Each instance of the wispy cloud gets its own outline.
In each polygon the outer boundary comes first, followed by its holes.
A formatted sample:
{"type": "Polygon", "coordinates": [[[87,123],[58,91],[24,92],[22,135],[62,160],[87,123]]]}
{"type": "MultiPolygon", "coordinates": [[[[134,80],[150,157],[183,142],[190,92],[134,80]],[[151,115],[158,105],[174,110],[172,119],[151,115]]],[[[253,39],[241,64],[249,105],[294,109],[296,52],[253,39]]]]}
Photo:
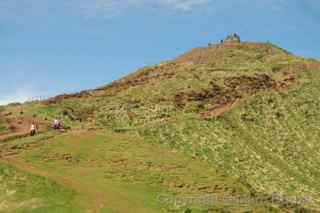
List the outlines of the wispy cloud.
{"type": "Polygon", "coordinates": [[[214,0],[57,0],[53,1],[47,0],[0,0],[0,22],[22,23],[22,24],[33,18],[36,19],[44,19],[48,16],[56,15],[61,13],[61,11],[80,15],[89,18],[93,17],[98,18],[113,17],[124,13],[132,9],[144,9],[146,10],[163,9],[176,12],[189,12],[198,8],[206,6],[214,0]]]}
{"type": "Polygon", "coordinates": [[[3,92],[0,96],[0,105],[4,105],[15,102],[24,102],[30,100],[38,95],[36,91],[35,90],[28,87],[24,88],[19,88],[13,91],[6,92],[5,95],[3,92]]]}
{"type": "Polygon", "coordinates": [[[286,8],[287,8],[287,7],[290,2],[291,1],[285,0],[263,0],[264,6],[266,6],[270,8],[275,11],[281,11],[286,8]]]}
{"type": "Polygon", "coordinates": [[[164,6],[168,8],[171,8],[176,10],[185,11],[189,11],[197,7],[206,5],[211,2],[209,1],[211,0],[158,0],[159,4],[164,6]]]}
{"type": "Polygon", "coordinates": [[[164,9],[172,11],[181,12],[188,12],[200,7],[208,5],[212,0],[70,0],[65,4],[71,7],[75,10],[80,12],[84,15],[88,17],[95,16],[112,16],[123,13],[131,9],[164,9]]]}
{"type": "MultiPolygon", "coordinates": [[[[101,18],[109,17],[113,17],[133,9],[156,10],[163,10],[172,11],[178,13],[187,13],[202,8],[214,8],[218,10],[226,5],[230,5],[230,7],[236,7],[240,5],[249,5],[261,6],[261,7],[278,11],[286,7],[291,2],[288,0],[230,0],[226,1],[222,0],[57,0],[53,1],[47,0],[0,0],[0,20],[19,21],[24,22],[26,17],[44,18],[47,16],[60,14],[61,11],[68,12],[75,14],[81,15],[88,18],[95,17],[101,18]]],[[[317,0],[306,0],[307,4],[318,5],[317,0]]]]}

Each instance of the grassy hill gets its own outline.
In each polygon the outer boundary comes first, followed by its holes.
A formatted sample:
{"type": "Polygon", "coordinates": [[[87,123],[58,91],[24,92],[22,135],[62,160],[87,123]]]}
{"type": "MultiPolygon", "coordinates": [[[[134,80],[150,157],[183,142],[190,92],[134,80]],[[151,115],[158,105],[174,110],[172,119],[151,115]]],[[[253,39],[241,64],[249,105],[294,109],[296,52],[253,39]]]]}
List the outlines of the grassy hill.
{"type": "MultiPolygon", "coordinates": [[[[42,133],[35,137],[17,137],[18,131],[5,134],[11,137],[0,144],[0,158],[10,170],[25,175],[32,174],[35,179],[43,177],[43,181],[54,182],[57,186],[47,188],[48,194],[33,195],[36,200],[50,199],[51,208],[64,206],[63,212],[313,212],[320,211],[320,185],[318,181],[320,162],[319,145],[320,131],[320,62],[296,56],[270,43],[232,42],[212,45],[194,49],[170,61],[141,69],[123,78],[103,87],[74,94],[61,95],[48,100],[8,106],[1,111],[0,130],[13,131],[18,124],[26,124],[33,119],[42,125],[42,133]],[[65,126],[70,127],[69,131],[61,134],[47,128],[52,119],[57,117],[62,120],[65,126]],[[221,201],[208,203],[190,202],[190,198],[203,198],[210,195],[218,196],[221,201]],[[54,192],[67,197],[68,204],[57,205],[54,192]],[[229,200],[239,197],[255,199],[255,201],[241,203],[229,200]]],[[[6,198],[0,198],[0,210],[3,202],[7,204],[3,211],[24,211],[31,207],[14,208],[6,198]]],[[[13,185],[14,190],[25,190],[19,185],[13,185]]],[[[56,212],[49,208],[40,212],[56,212]]],[[[18,196],[12,199],[22,199],[18,196]]],[[[11,181],[7,178],[4,183],[11,181]]]]}

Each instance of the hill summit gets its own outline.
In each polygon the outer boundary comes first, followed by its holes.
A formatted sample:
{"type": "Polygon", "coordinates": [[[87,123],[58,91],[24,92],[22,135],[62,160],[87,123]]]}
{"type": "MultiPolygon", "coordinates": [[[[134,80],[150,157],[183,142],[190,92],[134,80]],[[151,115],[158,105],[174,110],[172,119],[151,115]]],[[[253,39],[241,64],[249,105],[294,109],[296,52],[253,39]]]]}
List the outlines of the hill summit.
{"type": "Polygon", "coordinates": [[[237,43],[241,42],[240,36],[238,34],[234,33],[233,33],[229,35],[223,40],[223,42],[228,43],[237,43]]]}

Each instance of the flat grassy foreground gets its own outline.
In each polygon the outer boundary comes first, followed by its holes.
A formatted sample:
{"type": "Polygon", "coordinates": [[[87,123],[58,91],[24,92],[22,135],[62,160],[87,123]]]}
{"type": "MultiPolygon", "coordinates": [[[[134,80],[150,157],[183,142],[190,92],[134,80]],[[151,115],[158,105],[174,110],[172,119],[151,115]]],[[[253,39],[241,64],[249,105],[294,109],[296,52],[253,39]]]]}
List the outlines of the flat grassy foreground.
{"type": "Polygon", "coordinates": [[[51,133],[33,138],[27,138],[1,144],[2,154],[10,153],[5,157],[7,162],[14,166],[17,170],[1,163],[1,189],[8,196],[0,197],[0,212],[133,212],[182,212],[192,210],[192,212],[221,212],[227,210],[233,212],[245,212],[253,209],[258,212],[264,212],[272,207],[252,205],[238,205],[227,203],[201,203],[197,202],[186,204],[179,198],[201,198],[213,193],[221,198],[239,195],[248,194],[247,187],[213,169],[209,164],[198,159],[189,157],[174,150],[170,150],[160,145],[149,144],[138,137],[108,132],[74,132],[70,134],[60,135],[50,139],[51,133]]]}

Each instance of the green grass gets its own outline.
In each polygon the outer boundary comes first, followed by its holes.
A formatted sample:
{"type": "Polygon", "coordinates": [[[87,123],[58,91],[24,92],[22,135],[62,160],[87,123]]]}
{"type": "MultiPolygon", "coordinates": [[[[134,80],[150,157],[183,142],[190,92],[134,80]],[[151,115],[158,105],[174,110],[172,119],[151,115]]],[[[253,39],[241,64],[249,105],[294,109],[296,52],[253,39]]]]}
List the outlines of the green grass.
{"type": "Polygon", "coordinates": [[[238,206],[227,204],[204,205],[196,204],[189,206],[156,202],[159,195],[181,198],[193,196],[198,197],[203,197],[213,193],[226,197],[232,194],[250,194],[245,185],[239,184],[237,180],[228,177],[222,172],[218,172],[207,163],[197,158],[191,158],[177,151],[171,151],[160,145],[145,143],[142,138],[125,134],[115,134],[108,131],[86,135],[69,135],[61,136],[37,142],[34,140],[41,140],[41,137],[11,142],[5,146],[14,146],[27,147],[23,145],[39,144],[35,147],[22,150],[14,164],[20,166],[30,165],[30,169],[47,174],[47,178],[73,190],[77,193],[77,203],[85,203],[84,209],[100,212],[130,212],[133,208],[140,212],[180,212],[189,208],[195,212],[205,211],[212,208],[230,210],[235,209],[239,212],[254,209],[259,212],[264,212],[265,206],[250,206],[246,205],[238,206]]]}
{"type": "Polygon", "coordinates": [[[286,93],[273,93],[261,94],[220,118],[204,121],[183,115],[177,116],[178,122],[163,126],[145,129],[141,134],[159,142],[172,147],[179,147],[191,155],[200,156],[209,161],[215,167],[226,172],[231,176],[243,178],[254,188],[259,192],[271,194],[276,192],[293,196],[311,197],[319,206],[318,194],[320,190],[318,180],[320,176],[319,170],[320,160],[318,153],[320,120],[319,107],[320,103],[319,94],[319,82],[311,82],[297,90],[286,93]]]}
{"type": "Polygon", "coordinates": [[[0,177],[1,181],[0,186],[0,212],[29,213],[58,213],[63,212],[70,213],[79,211],[79,208],[75,205],[74,200],[76,196],[75,192],[59,185],[45,178],[29,174],[16,169],[8,165],[1,163],[0,166],[0,177]]]}
{"type": "Polygon", "coordinates": [[[0,134],[6,133],[8,130],[8,126],[6,121],[5,118],[0,117],[0,134]]]}

